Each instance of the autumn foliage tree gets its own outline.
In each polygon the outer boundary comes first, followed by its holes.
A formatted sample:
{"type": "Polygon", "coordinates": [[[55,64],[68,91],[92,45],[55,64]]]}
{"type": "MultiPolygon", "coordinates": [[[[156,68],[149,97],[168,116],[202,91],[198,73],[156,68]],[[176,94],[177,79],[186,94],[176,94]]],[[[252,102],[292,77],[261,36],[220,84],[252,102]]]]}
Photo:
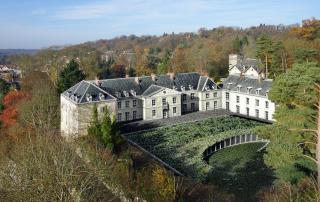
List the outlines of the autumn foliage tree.
{"type": "Polygon", "coordinates": [[[291,31],[298,36],[303,39],[308,40],[313,40],[317,38],[320,38],[320,20],[314,19],[316,18],[312,18],[310,19],[304,20],[301,27],[293,27],[291,31]]]}
{"type": "Polygon", "coordinates": [[[7,94],[6,95],[3,100],[4,109],[0,115],[0,119],[2,123],[2,127],[6,129],[7,128],[16,124],[18,115],[18,108],[17,108],[19,103],[22,100],[27,98],[27,94],[19,91],[13,90],[15,91],[11,91],[7,94]]]}

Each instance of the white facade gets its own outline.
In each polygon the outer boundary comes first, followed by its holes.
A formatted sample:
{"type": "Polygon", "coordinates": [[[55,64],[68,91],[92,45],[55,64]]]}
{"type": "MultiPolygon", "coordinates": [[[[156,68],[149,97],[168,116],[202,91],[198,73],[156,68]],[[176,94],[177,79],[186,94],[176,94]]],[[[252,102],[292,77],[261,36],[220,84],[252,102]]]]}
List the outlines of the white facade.
{"type": "Polygon", "coordinates": [[[61,95],[61,129],[62,135],[69,138],[76,137],[87,134],[87,128],[92,117],[93,105],[97,105],[99,116],[101,117],[106,107],[112,116],[115,116],[117,121],[121,122],[141,120],[153,120],[180,116],[186,113],[191,113],[197,111],[206,111],[222,109],[226,109],[233,113],[266,121],[274,121],[275,104],[268,99],[268,92],[271,88],[272,80],[262,79],[261,72],[257,72],[257,68],[247,67],[243,73],[236,66],[239,61],[239,57],[231,56],[230,64],[235,64],[229,70],[229,75],[219,87],[209,78],[195,73],[182,73],[180,80],[174,80],[174,75],[158,77],[163,81],[157,81],[154,74],[152,78],[146,77],[142,78],[114,79],[107,85],[115,86],[112,92],[107,92],[109,88],[104,88],[100,81],[93,82],[85,81],[80,82],[61,95]],[[124,86],[122,95],[118,86],[124,86]],[[143,82],[149,82],[147,86],[143,87],[143,82]],[[144,88],[142,92],[138,92],[140,88],[144,88]],[[180,88],[175,85],[179,82],[180,88]],[[172,88],[166,87],[171,85],[172,88]]]}

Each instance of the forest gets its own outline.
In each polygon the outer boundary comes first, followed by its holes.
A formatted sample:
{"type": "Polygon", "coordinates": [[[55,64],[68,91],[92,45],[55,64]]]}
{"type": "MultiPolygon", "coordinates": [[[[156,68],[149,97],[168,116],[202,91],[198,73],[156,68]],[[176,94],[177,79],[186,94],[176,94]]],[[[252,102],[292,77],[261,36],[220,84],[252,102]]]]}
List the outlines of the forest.
{"type": "MultiPolygon", "coordinates": [[[[264,68],[268,69],[268,77],[274,79],[272,89],[269,94],[271,100],[277,103],[276,122],[271,125],[262,125],[255,128],[255,133],[271,142],[264,153],[258,157],[273,171],[276,178],[272,185],[258,189],[255,198],[260,201],[316,201],[320,196],[320,144],[319,100],[320,82],[320,20],[313,18],[302,21],[301,25],[261,25],[248,28],[220,27],[212,29],[201,28],[195,33],[165,33],[161,36],[123,36],[112,39],[89,42],[60,48],[55,47],[39,50],[35,55],[13,55],[6,58],[4,62],[17,65],[23,71],[19,88],[15,88],[5,81],[0,80],[0,201],[22,201],[26,199],[33,201],[100,201],[106,198],[115,201],[130,199],[153,201],[197,201],[200,197],[201,201],[235,201],[235,196],[218,184],[175,175],[142,152],[131,146],[120,136],[117,125],[106,113],[101,120],[92,116],[92,122],[88,131],[90,135],[69,143],[60,137],[60,107],[59,94],[83,79],[93,79],[97,76],[101,79],[131,76],[148,75],[152,73],[165,74],[169,72],[190,72],[195,71],[209,76],[218,82],[228,74],[228,55],[232,53],[240,54],[246,57],[261,59],[264,68]]],[[[216,161],[224,161],[218,155],[216,161]]],[[[235,154],[236,149],[228,151],[235,154]]],[[[245,148],[240,151],[248,152],[245,148]]],[[[217,176],[211,175],[212,180],[217,176]]]]}

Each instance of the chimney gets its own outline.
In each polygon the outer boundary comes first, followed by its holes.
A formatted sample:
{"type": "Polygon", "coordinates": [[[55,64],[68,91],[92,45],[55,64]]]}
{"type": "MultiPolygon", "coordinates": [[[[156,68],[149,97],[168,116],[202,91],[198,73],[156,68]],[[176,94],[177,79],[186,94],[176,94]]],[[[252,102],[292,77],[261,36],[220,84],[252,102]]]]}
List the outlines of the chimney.
{"type": "Polygon", "coordinates": [[[156,82],[157,81],[156,74],[153,74],[152,72],[151,77],[154,82],[156,82]]]}
{"type": "Polygon", "coordinates": [[[135,81],[139,86],[141,82],[141,78],[139,77],[135,77],[135,81]]]}
{"type": "Polygon", "coordinates": [[[241,63],[242,58],[243,57],[237,54],[229,54],[229,69],[234,66],[241,63]]]}
{"type": "Polygon", "coordinates": [[[101,81],[100,81],[98,76],[96,76],[95,79],[95,84],[100,87],[101,85],[101,81]]]}
{"type": "Polygon", "coordinates": [[[171,80],[175,80],[175,73],[167,73],[168,77],[169,75],[171,80]]]}
{"type": "Polygon", "coordinates": [[[244,79],[245,77],[244,73],[242,71],[240,74],[240,79],[244,79]]]}

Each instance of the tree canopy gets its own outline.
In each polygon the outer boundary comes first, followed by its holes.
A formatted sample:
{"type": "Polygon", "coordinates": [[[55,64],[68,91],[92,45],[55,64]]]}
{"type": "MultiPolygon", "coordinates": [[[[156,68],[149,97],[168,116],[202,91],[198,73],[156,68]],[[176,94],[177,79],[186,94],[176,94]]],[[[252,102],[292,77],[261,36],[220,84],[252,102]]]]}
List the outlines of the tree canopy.
{"type": "Polygon", "coordinates": [[[67,65],[60,73],[58,78],[57,89],[58,87],[58,92],[61,93],[68,89],[80,81],[84,79],[85,79],[85,75],[83,71],[81,69],[80,71],[79,65],[76,61],[72,59],[67,65]]]}

